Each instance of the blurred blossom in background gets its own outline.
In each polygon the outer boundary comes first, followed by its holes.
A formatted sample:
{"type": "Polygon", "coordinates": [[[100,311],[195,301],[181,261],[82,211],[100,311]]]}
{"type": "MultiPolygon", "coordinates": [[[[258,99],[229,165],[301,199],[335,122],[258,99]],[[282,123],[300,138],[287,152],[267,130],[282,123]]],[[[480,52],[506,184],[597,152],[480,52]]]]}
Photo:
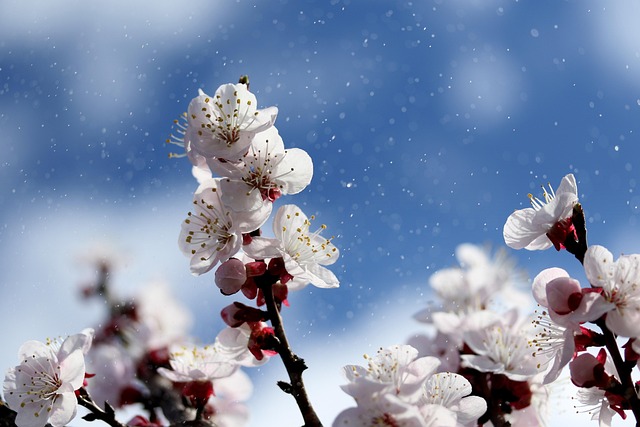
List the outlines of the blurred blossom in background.
{"type": "MultiPolygon", "coordinates": [[[[285,324],[294,348],[311,366],[306,376],[311,398],[325,424],[352,401],[340,390],[342,365],[360,363],[362,353],[405,341],[422,326],[410,317],[433,300],[426,281],[434,271],[455,264],[455,247],[463,241],[502,247],[502,226],[510,213],[529,204],[527,193],[541,194],[540,185],[555,184],[567,173],[575,174],[586,215],[590,242],[605,245],[615,254],[640,252],[639,144],[640,122],[640,5],[630,0],[605,3],[590,0],[553,2],[491,0],[339,1],[194,1],[187,6],[169,2],[4,1],[0,3],[0,309],[4,320],[0,368],[12,367],[18,349],[25,340],[72,334],[102,319],[102,306],[80,302],[81,285],[95,277],[94,259],[106,256],[114,260],[113,284],[120,293],[133,296],[150,283],[164,282],[193,313],[193,334],[204,342],[211,341],[223,326],[218,311],[230,302],[219,294],[211,275],[193,277],[176,241],[196,185],[187,159],[167,159],[174,147],[165,145],[173,124],[200,88],[212,94],[218,86],[248,74],[260,107],[278,106],[277,126],[287,146],[305,149],[314,160],[314,179],[303,193],[278,199],[278,203],[295,203],[326,225],[342,255],[332,269],[340,279],[340,289],[326,290],[309,287],[290,296],[291,307],[284,310],[285,324]]],[[[278,360],[250,372],[256,385],[250,409],[263,420],[291,413],[291,426],[299,420],[293,400],[274,385],[285,373],[278,360]]],[[[581,268],[568,254],[509,252],[532,277],[544,267],[563,266],[573,277],[585,278],[581,268]]],[[[551,425],[582,425],[589,417],[566,403],[555,408],[551,425]]]]}

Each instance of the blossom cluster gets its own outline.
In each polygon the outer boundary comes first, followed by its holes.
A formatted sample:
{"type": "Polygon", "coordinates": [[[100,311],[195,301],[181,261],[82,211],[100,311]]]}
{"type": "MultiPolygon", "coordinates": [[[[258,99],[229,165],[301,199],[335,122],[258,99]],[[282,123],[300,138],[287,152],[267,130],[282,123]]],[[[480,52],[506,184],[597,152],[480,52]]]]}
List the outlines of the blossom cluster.
{"type": "Polygon", "coordinates": [[[472,390],[470,382],[462,376],[455,373],[445,372],[435,373],[440,363],[437,357],[427,356],[418,358],[418,351],[410,345],[397,345],[384,349],[380,349],[374,357],[365,355],[367,367],[352,365],[345,366],[344,373],[349,383],[341,388],[356,400],[357,407],[347,409],[339,414],[333,424],[334,427],[347,426],[365,426],[388,425],[446,427],[455,427],[459,425],[476,425],[478,418],[488,409],[485,400],[477,396],[469,396],[472,390]]]}
{"type": "Polygon", "coordinates": [[[640,419],[640,401],[638,397],[638,387],[632,377],[640,355],[640,255],[624,255],[615,260],[611,252],[601,245],[587,245],[584,213],[579,203],[575,177],[570,174],[563,178],[557,193],[544,191],[544,201],[530,196],[532,208],[515,211],[508,219],[504,228],[505,243],[516,249],[540,250],[553,246],[559,251],[564,248],[583,264],[588,286],[583,287],[577,279],[571,277],[564,269],[555,267],[543,270],[533,279],[532,294],[542,310],[536,323],[541,330],[534,341],[537,353],[548,355],[553,361],[544,379],[544,383],[551,383],[558,378],[563,367],[568,364],[572,383],[580,388],[578,399],[585,404],[595,406],[593,418],[598,418],[601,426],[610,426],[614,414],[626,419],[629,410],[633,413],[636,420],[640,419]],[[627,340],[621,347],[617,340],[627,340]]]}
{"type": "MultiPolygon", "coordinates": [[[[0,401],[0,424],[22,427],[65,426],[75,418],[79,405],[86,409],[83,419],[121,427],[116,409],[129,408],[139,413],[127,422],[127,426],[193,425],[246,426],[250,413],[245,403],[254,388],[245,370],[280,357],[289,378],[277,385],[296,400],[306,427],[322,425],[308,398],[302,376],[307,367],[303,359],[293,352],[285,334],[281,310],[289,305],[288,295],[311,284],[319,288],[338,288],[340,279],[328,268],[340,257],[332,238],[323,237],[326,225],[312,229],[312,220],[295,204],[279,204],[281,197],[302,192],[314,176],[312,158],[301,148],[286,148],[276,127],[277,107],[257,109],[257,100],[244,76],[239,84],[222,84],[211,97],[202,91],[191,102],[168,141],[181,147],[192,166],[192,174],[197,182],[190,211],[181,225],[177,242],[195,276],[210,273],[222,297],[244,298],[227,304],[219,314],[226,326],[211,343],[201,343],[189,336],[190,312],[175,300],[163,285],[154,284],[132,299],[115,296],[110,283],[114,267],[102,257],[97,263],[98,278],[82,290],[83,297],[99,299],[108,312],[103,322],[63,340],[27,341],[18,351],[19,364],[6,372],[3,384],[4,403],[0,401]],[[261,230],[272,217],[272,237],[265,237],[261,230]]],[[[605,247],[587,244],[585,221],[574,175],[565,175],[556,191],[549,185],[540,198],[529,194],[531,207],[514,211],[503,227],[504,242],[512,249],[542,250],[552,248],[572,254],[583,265],[588,287],[559,267],[547,268],[532,278],[531,289],[524,292],[525,274],[502,248],[496,251],[466,243],[456,248],[457,265],[432,273],[428,283],[438,300],[413,316],[425,326],[425,333],[408,337],[408,343],[380,349],[374,356],[365,355],[366,366],[345,365],[343,391],[354,399],[355,405],[339,413],[332,426],[400,426],[404,427],[545,426],[550,387],[565,371],[577,389],[577,400],[591,408],[601,427],[610,426],[614,416],[640,418],[640,388],[633,378],[640,355],[640,255],[613,256],[605,247]],[[531,295],[539,307],[534,312],[531,295]]]]}

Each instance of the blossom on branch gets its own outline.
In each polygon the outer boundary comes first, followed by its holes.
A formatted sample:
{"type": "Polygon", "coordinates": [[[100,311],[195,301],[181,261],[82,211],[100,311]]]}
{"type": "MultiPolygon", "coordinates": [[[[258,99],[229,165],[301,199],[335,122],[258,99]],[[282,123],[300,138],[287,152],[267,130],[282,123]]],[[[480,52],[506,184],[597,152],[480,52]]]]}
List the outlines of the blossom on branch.
{"type": "Polygon", "coordinates": [[[514,381],[526,381],[540,372],[540,362],[532,356],[533,347],[524,330],[520,329],[516,323],[516,310],[510,310],[499,321],[485,328],[471,330],[464,333],[464,343],[476,354],[462,354],[462,367],[472,368],[481,372],[490,372],[496,374],[502,374],[514,381]]]}
{"type": "Polygon", "coordinates": [[[611,310],[607,313],[606,324],[609,329],[616,334],[627,337],[640,337],[640,254],[621,256],[614,262],[612,253],[602,246],[594,245],[588,248],[584,260],[584,266],[586,275],[590,283],[597,288],[601,288],[604,299],[611,304],[611,310]]]}
{"type": "Polygon", "coordinates": [[[352,365],[345,366],[344,372],[349,383],[341,387],[345,392],[353,397],[357,403],[357,407],[347,409],[340,413],[333,424],[334,427],[347,426],[370,426],[437,427],[457,427],[463,425],[477,425],[477,420],[486,410],[487,406],[485,400],[476,396],[468,396],[471,392],[471,384],[462,376],[451,373],[434,374],[440,363],[437,358],[428,356],[418,358],[418,350],[408,345],[397,345],[384,349],[380,349],[374,357],[365,356],[367,367],[352,365]]]}
{"type": "Polygon", "coordinates": [[[578,202],[577,185],[573,174],[568,174],[562,180],[556,192],[549,185],[549,192],[544,187],[542,200],[529,194],[530,202],[532,207],[515,211],[508,218],[504,226],[503,233],[505,244],[514,249],[543,250],[554,246],[557,250],[561,249],[567,236],[575,232],[571,220],[572,213],[574,205],[578,202]]]}
{"type": "Polygon", "coordinates": [[[257,100],[245,84],[225,84],[220,86],[212,98],[199,89],[199,95],[190,102],[188,109],[188,124],[185,134],[185,139],[189,139],[185,146],[189,146],[198,154],[208,159],[217,158],[232,160],[245,154],[255,134],[271,127],[275,121],[278,111],[276,107],[271,107],[261,110],[257,110],[257,100]]]}
{"type": "Polygon", "coordinates": [[[44,343],[37,341],[29,341],[22,345],[19,351],[20,364],[8,370],[3,383],[3,394],[8,404],[17,414],[15,422],[18,427],[41,427],[48,423],[55,427],[64,426],[75,417],[78,405],[75,391],[82,387],[85,376],[85,367],[84,356],[89,349],[93,338],[93,330],[87,329],[81,333],[69,337],[60,344],[55,341],[44,343]]]}
{"type": "Polygon", "coordinates": [[[191,257],[191,272],[195,275],[200,275],[210,270],[220,262],[225,261],[237,253],[243,244],[242,234],[250,232],[260,227],[268,217],[269,212],[263,208],[252,212],[238,213],[231,211],[221,200],[221,192],[219,186],[220,179],[211,179],[200,185],[195,193],[193,202],[194,210],[188,214],[188,218],[183,221],[179,238],[180,248],[184,254],[191,257]]]}
{"type": "Polygon", "coordinates": [[[244,251],[251,257],[255,259],[261,259],[282,257],[284,261],[286,272],[294,278],[287,284],[290,289],[299,289],[310,283],[321,288],[334,288],[339,286],[339,282],[336,276],[324,266],[333,264],[338,260],[339,252],[330,239],[323,238],[319,233],[327,227],[323,225],[316,232],[309,232],[311,222],[303,212],[295,205],[283,205],[278,209],[273,222],[273,231],[276,238],[272,239],[260,237],[253,237],[251,244],[244,247],[244,251]]]}
{"type": "Polygon", "coordinates": [[[209,161],[212,170],[219,175],[225,177],[220,184],[223,194],[222,201],[235,211],[253,211],[260,208],[265,204],[269,205],[282,195],[300,193],[310,182],[313,175],[313,165],[311,157],[303,150],[296,148],[285,150],[284,144],[276,128],[272,127],[255,135],[247,153],[235,162],[215,159],[209,161]]]}

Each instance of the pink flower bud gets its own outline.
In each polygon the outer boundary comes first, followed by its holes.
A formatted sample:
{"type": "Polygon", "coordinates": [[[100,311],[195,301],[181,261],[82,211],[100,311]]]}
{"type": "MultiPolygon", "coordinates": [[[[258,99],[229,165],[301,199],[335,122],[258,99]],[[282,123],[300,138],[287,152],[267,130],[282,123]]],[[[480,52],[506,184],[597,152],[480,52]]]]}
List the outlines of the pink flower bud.
{"type": "Polygon", "coordinates": [[[588,388],[596,386],[600,388],[606,389],[612,378],[605,372],[604,365],[606,357],[606,352],[602,348],[597,358],[589,353],[584,353],[575,358],[569,365],[572,381],[576,386],[588,388]]]}
{"type": "Polygon", "coordinates": [[[549,282],[546,287],[546,291],[549,308],[560,315],[564,315],[576,310],[579,306],[582,299],[582,293],[580,283],[576,280],[569,277],[559,277],[549,282]]]}
{"type": "Polygon", "coordinates": [[[215,273],[215,282],[216,284],[224,295],[231,295],[239,291],[247,278],[245,266],[243,262],[235,258],[231,258],[220,265],[215,273]]]}
{"type": "Polygon", "coordinates": [[[250,307],[238,302],[234,302],[234,303],[224,308],[221,312],[221,316],[224,322],[231,327],[235,328],[246,322],[256,322],[265,320],[265,313],[258,309],[250,307]]]}

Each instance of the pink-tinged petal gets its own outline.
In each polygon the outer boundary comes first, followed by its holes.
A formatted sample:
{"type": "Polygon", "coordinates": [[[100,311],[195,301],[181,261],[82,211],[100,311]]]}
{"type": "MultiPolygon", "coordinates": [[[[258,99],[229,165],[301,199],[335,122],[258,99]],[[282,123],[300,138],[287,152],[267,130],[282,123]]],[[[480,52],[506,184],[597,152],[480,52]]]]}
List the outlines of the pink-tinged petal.
{"type": "Polygon", "coordinates": [[[620,256],[616,263],[614,280],[624,288],[628,294],[638,294],[640,291],[640,255],[635,254],[633,255],[620,256]]]}
{"type": "Polygon", "coordinates": [[[248,233],[254,231],[261,227],[267,220],[271,214],[273,206],[273,203],[269,202],[263,202],[259,208],[251,211],[239,212],[233,212],[233,222],[241,233],[248,233]]]}
{"type": "Polygon", "coordinates": [[[640,306],[636,305],[632,305],[634,306],[622,308],[618,307],[618,310],[613,310],[607,314],[606,320],[606,324],[609,329],[616,334],[625,337],[636,337],[640,336],[640,306]]]}
{"type": "Polygon", "coordinates": [[[562,178],[561,182],[556,191],[556,194],[559,195],[563,193],[567,193],[575,195],[577,199],[577,184],[575,178],[573,174],[568,174],[562,178]]]}
{"type": "Polygon", "coordinates": [[[295,230],[296,228],[305,229],[305,225],[308,221],[308,217],[302,212],[298,206],[291,204],[284,205],[279,208],[273,220],[273,229],[275,237],[286,245],[285,239],[284,239],[287,229],[295,230]]]}
{"type": "Polygon", "coordinates": [[[58,360],[61,361],[65,359],[69,354],[78,349],[80,349],[83,354],[87,354],[91,346],[95,333],[93,329],[89,328],[82,331],[81,333],[70,336],[63,342],[57,354],[58,356],[58,360]]]}
{"type": "Polygon", "coordinates": [[[592,387],[596,381],[595,370],[597,367],[602,365],[596,357],[588,353],[582,353],[573,360],[569,365],[571,375],[571,379],[574,384],[579,387],[592,387]]]}
{"type": "Polygon", "coordinates": [[[548,268],[539,273],[533,280],[532,289],[533,296],[537,303],[544,307],[548,307],[549,305],[547,298],[547,292],[546,288],[548,283],[557,278],[569,278],[569,274],[564,270],[560,268],[548,268]]]}
{"type": "Polygon", "coordinates": [[[311,273],[310,279],[310,283],[317,287],[324,288],[335,288],[339,287],[339,280],[334,273],[330,270],[326,268],[316,264],[310,265],[307,269],[307,273],[311,273]]]}
{"type": "Polygon", "coordinates": [[[546,235],[547,234],[543,234],[538,237],[531,242],[526,248],[528,250],[544,250],[548,249],[553,246],[552,242],[551,241],[546,235]]]}
{"type": "Polygon", "coordinates": [[[70,383],[74,390],[79,389],[83,384],[85,373],[85,367],[84,356],[81,349],[77,349],[67,356],[64,360],[60,362],[60,379],[65,383],[70,383]]]}
{"type": "Polygon", "coordinates": [[[538,211],[537,211],[533,221],[534,226],[537,226],[549,228],[559,221],[567,218],[571,216],[573,209],[573,207],[578,200],[577,195],[570,193],[557,193],[555,198],[545,205],[538,211]]]}
{"type": "Polygon", "coordinates": [[[569,277],[559,277],[548,282],[546,288],[547,296],[547,300],[549,304],[549,309],[559,314],[566,314],[577,309],[583,297],[580,285],[578,281],[569,277]]]}
{"type": "Polygon", "coordinates": [[[54,427],[62,427],[66,425],[76,416],[77,410],[77,399],[74,393],[66,393],[58,394],[54,400],[51,413],[49,415],[49,423],[54,427]]]}
{"type": "MultiPolygon", "coordinates": [[[[434,374],[437,369],[441,363],[436,357],[429,356],[425,356],[416,359],[408,364],[406,372],[415,378],[423,380],[434,374]]],[[[415,350],[412,346],[407,345],[408,348],[415,350]]],[[[414,354],[417,356],[417,349],[414,354]]]]}
{"type": "Polygon", "coordinates": [[[573,321],[578,323],[593,322],[600,318],[603,315],[615,309],[615,305],[609,302],[600,294],[596,292],[586,292],[583,296],[580,306],[571,314],[571,318],[573,321]]]}
{"type": "Polygon", "coordinates": [[[457,422],[463,425],[469,424],[473,422],[477,422],[478,418],[482,416],[487,411],[487,403],[482,397],[476,396],[469,396],[462,399],[459,404],[459,408],[457,412],[457,422]]]}
{"type": "Polygon", "coordinates": [[[242,161],[243,157],[240,157],[237,161],[233,161],[216,158],[210,158],[206,159],[206,163],[209,169],[219,177],[226,177],[236,179],[242,179],[242,161]]]}
{"type": "Polygon", "coordinates": [[[249,399],[253,392],[253,383],[247,374],[241,370],[237,370],[229,376],[215,380],[214,387],[216,395],[221,395],[228,399],[241,401],[245,401],[249,399]]]}
{"type": "Polygon", "coordinates": [[[18,352],[18,356],[20,360],[43,357],[57,361],[57,356],[51,347],[41,342],[33,340],[31,340],[24,343],[20,348],[18,352]]]}
{"type": "Polygon", "coordinates": [[[615,265],[612,254],[604,246],[594,245],[588,248],[585,254],[584,261],[585,274],[590,283],[594,286],[608,289],[610,281],[613,279],[615,265]]]}
{"type": "Polygon", "coordinates": [[[462,360],[461,365],[464,367],[472,368],[478,371],[483,372],[489,372],[504,373],[503,365],[499,363],[494,362],[488,358],[483,356],[473,355],[461,355],[462,360]]]}
{"type": "Polygon", "coordinates": [[[273,258],[283,256],[280,247],[280,243],[278,240],[261,237],[254,237],[249,245],[243,246],[243,251],[250,257],[257,260],[263,260],[269,258],[273,258]]]}
{"type": "Polygon", "coordinates": [[[305,189],[311,181],[313,174],[313,163],[311,157],[303,150],[297,148],[293,148],[286,151],[284,158],[280,162],[274,169],[272,175],[277,178],[275,180],[284,194],[296,194],[305,189]]]}
{"type": "Polygon", "coordinates": [[[573,329],[565,329],[563,345],[560,351],[556,352],[552,366],[545,375],[543,382],[544,385],[554,382],[559,376],[563,369],[571,360],[574,354],[575,348],[574,334],[573,329]]]}
{"type": "Polygon", "coordinates": [[[29,401],[25,401],[25,405],[18,410],[16,415],[15,424],[20,427],[43,427],[46,425],[50,411],[48,411],[52,406],[53,402],[51,400],[45,401],[38,400],[34,402],[29,401]]]}
{"type": "Polygon", "coordinates": [[[222,194],[221,201],[234,211],[238,212],[247,211],[252,211],[258,209],[262,206],[263,202],[260,192],[257,188],[249,185],[245,182],[241,180],[233,180],[227,178],[220,180],[220,187],[222,194]]]}
{"type": "Polygon", "coordinates": [[[532,208],[526,208],[513,212],[508,218],[503,229],[503,235],[506,245],[514,249],[521,249],[525,248],[538,237],[546,232],[532,227],[533,219],[537,212],[532,208]]]}
{"type": "Polygon", "coordinates": [[[216,269],[215,276],[215,283],[224,295],[231,295],[239,291],[247,278],[246,269],[244,263],[238,259],[232,258],[224,262],[216,269]]]}

